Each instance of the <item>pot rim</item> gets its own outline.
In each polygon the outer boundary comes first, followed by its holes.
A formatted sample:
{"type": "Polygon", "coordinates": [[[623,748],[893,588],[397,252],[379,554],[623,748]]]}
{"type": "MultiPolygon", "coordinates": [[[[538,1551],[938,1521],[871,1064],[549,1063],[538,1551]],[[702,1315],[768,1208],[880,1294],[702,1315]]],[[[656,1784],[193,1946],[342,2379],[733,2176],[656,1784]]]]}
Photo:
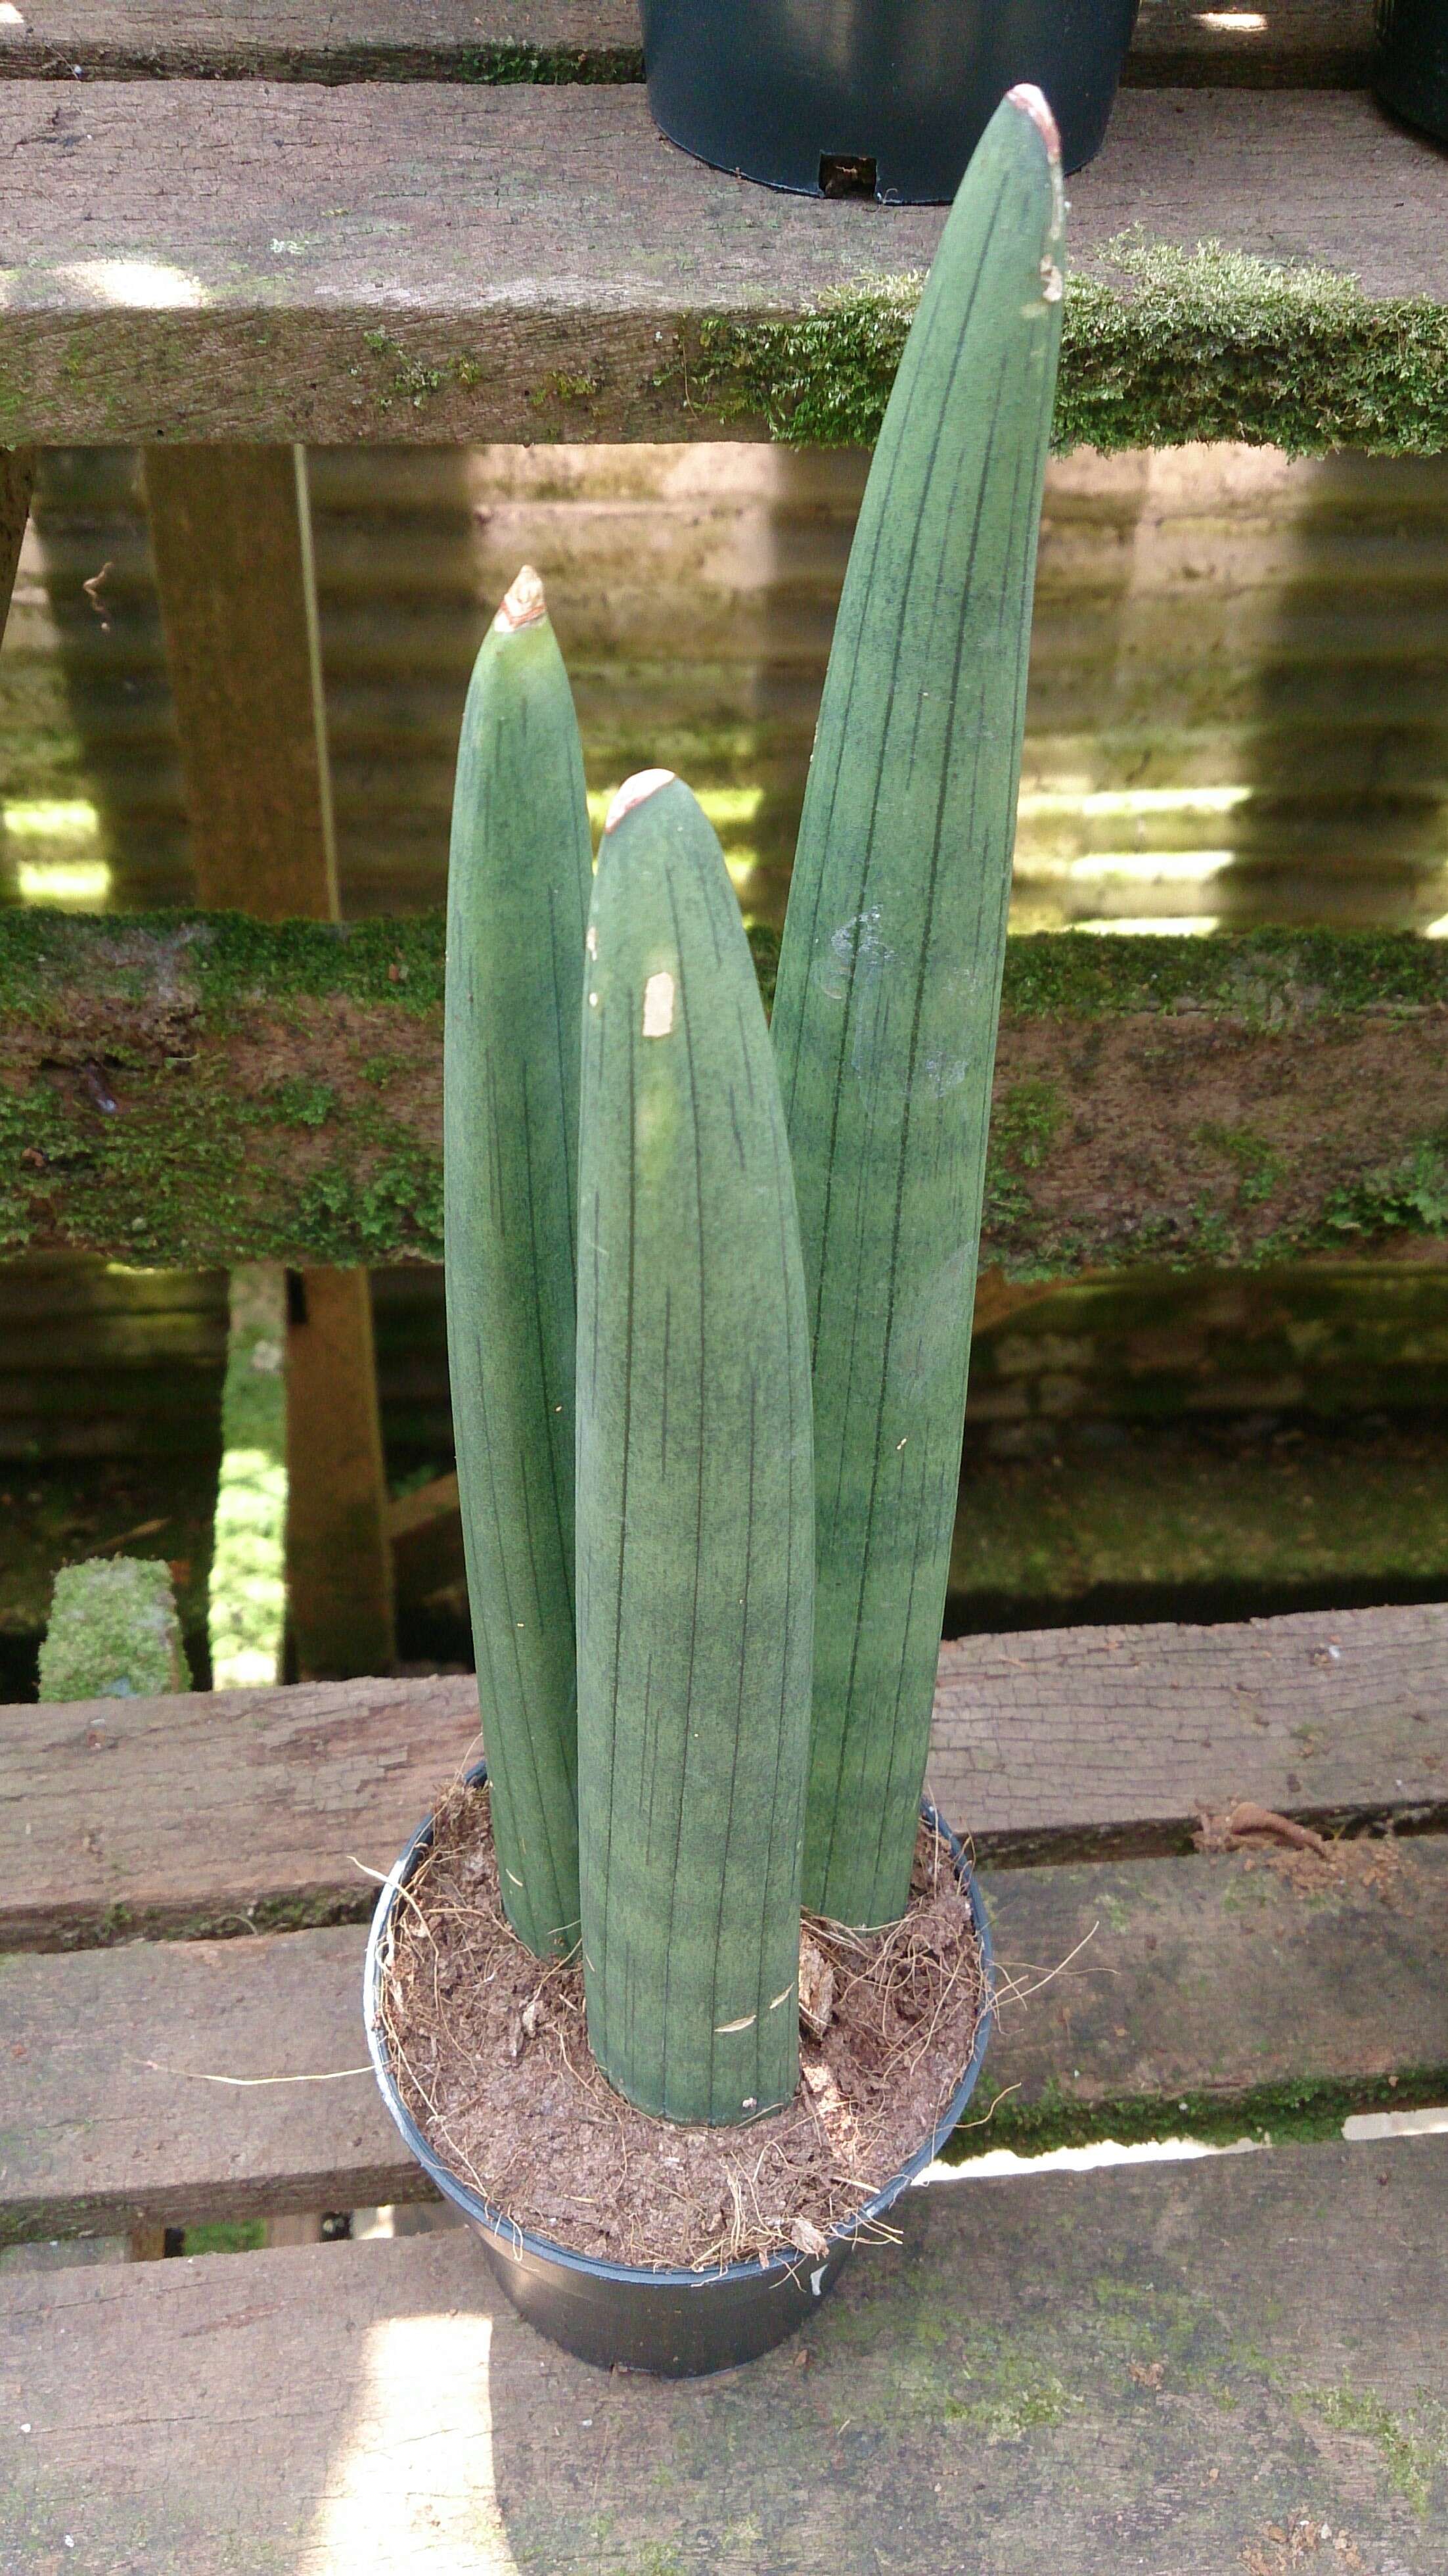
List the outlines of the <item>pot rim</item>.
{"type": "MultiPolygon", "coordinates": [[[[515,2257],[529,2254],[594,2280],[672,2290],[702,2290],[728,2284],[778,2282],[833,2259],[888,2209],[936,2157],[957,2124],[976,2086],[996,2014],[996,1983],[991,1933],[972,1864],[960,1841],[927,1796],[920,1813],[947,1841],[968,1900],[979,1943],[984,1991],[970,2059],[941,2116],[923,2144],[851,2218],[827,2232],[825,2254],[813,2257],[796,2251],[710,2270],[632,2266],[588,2256],[528,2230],[441,2163],[402,2101],[390,2065],[380,2019],[382,1951],[398,1893],[431,1840],[435,1818],[430,1812],[415,1830],[380,1891],[369,1930],[363,1976],[364,2021],[371,2064],[386,2106],[404,2141],[440,2192],[515,2257]]],[[[480,1785],[488,1778],[485,1759],[464,1774],[467,1786],[480,1785]]]]}

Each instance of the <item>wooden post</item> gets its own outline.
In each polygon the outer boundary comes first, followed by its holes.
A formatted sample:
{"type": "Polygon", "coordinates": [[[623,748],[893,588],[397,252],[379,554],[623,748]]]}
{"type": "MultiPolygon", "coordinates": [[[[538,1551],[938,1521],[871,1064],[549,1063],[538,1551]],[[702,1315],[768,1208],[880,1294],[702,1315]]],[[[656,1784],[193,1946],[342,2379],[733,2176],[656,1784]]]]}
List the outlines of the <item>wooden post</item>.
{"type": "MultiPolygon", "coordinates": [[[[301,448],[151,447],[144,462],[156,570],[202,901],[269,919],[340,917],[305,451],[301,448]]],[[[304,1678],[387,1671],[395,1653],[385,1488],[367,1276],[361,1270],[303,1274],[288,1307],[289,1594],[299,1670],[304,1678]]]]}
{"type": "Polygon", "coordinates": [[[0,640],[3,640],[21,546],[27,526],[36,455],[32,449],[0,450],[0,640]]]}
{"type": "Polygon", "coordinates": [[[364,1271],[326,1268],[290,1275],[287,1349],[287,1440],[295,1497],[302,1472],[313,1503],[305,1513],[293,1509],[288,1532],[288,1572],[299,1661],[305,1677],[340,1678],[388,1670],[393,1659],[391,1554],[368,1284],[364,1271]],[[306,1603],[305,1631],[296,1606],[306,1603]]]}

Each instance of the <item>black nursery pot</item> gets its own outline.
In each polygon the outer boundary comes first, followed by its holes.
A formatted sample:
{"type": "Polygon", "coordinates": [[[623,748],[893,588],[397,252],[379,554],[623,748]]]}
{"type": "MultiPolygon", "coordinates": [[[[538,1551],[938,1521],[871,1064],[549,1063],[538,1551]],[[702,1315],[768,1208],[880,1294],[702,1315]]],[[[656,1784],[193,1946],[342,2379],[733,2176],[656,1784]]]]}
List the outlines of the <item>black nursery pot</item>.
{"type": "Polygon", "coordinates": [[[1393,112],[1441,139],[1448,140],[1448,11],[1443,0],[1377,0],[1376,19],[1378,46],[1374,85],[1378,96],[1393,112]]]}
{"type": "Polygon", "coordinates": [[[642,0],[650,110],[665,135],[703,161],[785,190],[828,195],[871,195],[893,203],[952,200],[976,145],[1005,92],[1020,81],[1038,85],[1056,116],[1068,171],[1089,162],[1101,145],[1136,14],[1137,0],[642,0]]]}
{"type": "MultiPolygon", "coordinates": [[[[921,1814],[947,1838],[980,1937],[986,1999],[969,2064],[937,2126],[907,2163],[830,2242],[819,2261],[797,2255],[710,2272],[642,2269],[588,2258],[527,2232],[440,2163],[408,2113],[394,2082],[380,2020],[382,1961],[396,1898],[432,1840],[432,1818],[425,1819],[398,1861],[378,1899],[365,1956],[363,2004],[369,2050],[384,2101],[405,2141],[439,2191],[463,2213],[480,2238],[493,2273],[521,2316],[549,2338],[583,2361],[670,2376],[702,2375],[747,2362],[781,2342],[813,2313],[843,2270],[861,2229],[882,2215],[939,2152],[962,2115],[976,2084],[987,2047],[993,2007],[993,1961],[989,1930],[973,1872],[960,1843],[927,1801],[921,1814]]],[[[475,1782],[487,1778],[484,1764],[470,1775],[475,1782]]]]}

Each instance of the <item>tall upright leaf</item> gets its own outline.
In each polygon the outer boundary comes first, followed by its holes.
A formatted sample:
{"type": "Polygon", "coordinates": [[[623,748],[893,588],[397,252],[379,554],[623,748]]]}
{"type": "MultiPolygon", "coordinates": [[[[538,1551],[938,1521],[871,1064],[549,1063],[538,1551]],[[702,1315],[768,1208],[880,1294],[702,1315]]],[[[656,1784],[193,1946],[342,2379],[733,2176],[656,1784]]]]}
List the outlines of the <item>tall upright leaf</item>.
{"type": "Polygon", "coordinates": [[[479,652],[464,713],[454,804],[448,900],[444,1098],[445,1244],[449,1355],[464,1536],[482,1717],[504,1903],[518,1935],[541,1956],[576,1944],[579,1923],[574,1645],[574,1412],[576,1149],[584,938],[591,887],[591,846],[581,753],[571,694],[537,575],[525,567],[505,599],[479,652]]]}
{"type": "Polygon", "coordinates": [[[909,338],[872,465],[841,602],[801,826],[772,1019],[799,1200],[813,1354],[818,1590],[805,1902],[854,1925],[890,1920],[905,1904],[929,1730],[959,1468],[988,1118],[1018,786],[1034,564],[1060,336],[1064,202],[1056,128],[1038,91],[1017,89],[1001,104],[962,181],[909,338]]]}
{"type": "Polygon", "coordinates": [[[809,1364],[794,1192],[774,1064],[747,942],[716,836],[689,790],[663,772],[645,773],[621,791],[603,841],[591,915],[582,1068],[578,1370],[579,1732],[583,1939],[590,2045],[614,2085],[645,2109],[681,2120],[736,2122],[792,2096],[798,2074],[799,1881],[809,1716],[814,1567],[809,1364]]]}

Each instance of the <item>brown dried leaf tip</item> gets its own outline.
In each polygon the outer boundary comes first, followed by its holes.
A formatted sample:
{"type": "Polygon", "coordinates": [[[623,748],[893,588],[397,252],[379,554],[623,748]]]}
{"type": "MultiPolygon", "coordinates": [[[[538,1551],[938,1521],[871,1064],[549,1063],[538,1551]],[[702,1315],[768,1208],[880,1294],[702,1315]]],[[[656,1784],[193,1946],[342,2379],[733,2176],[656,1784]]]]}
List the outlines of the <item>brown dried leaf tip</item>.
{"type": "Polygon", "coordinates": [[[1040,132],[1050,160],[1058,166],[1061,156],[1061,140],[1055,117],[1044,94],[1036,84],[1021,83],[1013,86],[1007,94],[1010,103],[1028,116],[1040,132]]]}
{"type": "Polygon", "coordinates": [[[541,621],[547,614],[543,583],[537,571],[531,565],[523,565],[498,609],[494,622],[497,629],[504,633],[515,633],[528,625],[541,621]]]}

